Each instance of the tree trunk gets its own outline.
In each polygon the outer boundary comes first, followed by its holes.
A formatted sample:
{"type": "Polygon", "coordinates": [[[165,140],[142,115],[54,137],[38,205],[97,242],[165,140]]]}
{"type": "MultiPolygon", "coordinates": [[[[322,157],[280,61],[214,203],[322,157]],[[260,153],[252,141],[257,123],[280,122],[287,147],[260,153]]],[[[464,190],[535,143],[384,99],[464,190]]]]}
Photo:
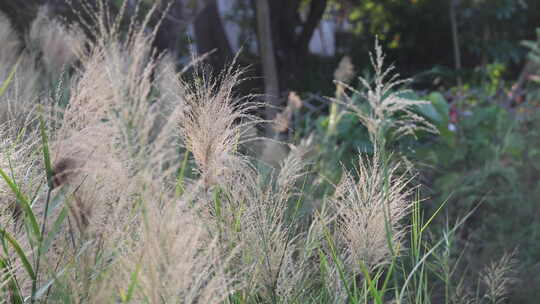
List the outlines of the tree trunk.
{"type": "MultiPolygon", "coordinates": [[[[459,37],[456,16],[456,8],[458,4],[458,0],[450,0],[450,17],[452,34],[454,53],[454,58],[455,68],[458,72],[461,68],[461,55],[459,41],[459,37]]],[[[458,76],[457,81],[460,88],[462,85],[462,81],[460,76],[458,76]]]]}
{"type": "MultiPolygon", "coordinates": [[[[267,102],[268,103],[265,112],[265,119],[269,121],[273,120],[277,112],[277,107],[279,104],[280,91],[279,90],[279,82],[274,50],[271,28],[270,17],[270,11],[268,3],[268,0],[257,0],[257,4],[256,8],[257,12],[257,21],[259,46],[263,69],[264,79],[265,94],[267,102]]],[[[269,124],[266,130],[267,135],[271,136],[273,133],[272,124],[269,124]]]]}
{"type": "Polygon", "coordinates": [[[36,16],[37,14],[38,7],[43,4],[43,0],[29,0],[25,1],[17,0],[0,0],[0,12],[4,13],[10,20],[13,27],[18,33],[22,37],[24,37],[24,33],[28,30],[29,26],[36,16]]]}
{"type": "Polygon", "coordinates": [[[227,63],[233,56],[232,51],[220,18],[216,0],[208,0],[202,10],[198,15],[194,23],[196,41],[198,52],[202,54],[205,53],[214,52],[209,56],[209,61],[215,72],[219,72],[225,67],[227,63]]]}
{"type": "Polygon", "coordinates": [[[301,58],[305,56],[309,51],[309,43],[312,37],[315,30],[319,24],[324,14],[327,4],[327,0],[311,0],[309,12],[307,19],[303,25],[302,31],[297,39],[298,50],[301,58]]]}
{"type": "MultiPolygon", "coordinates": [[[[160,0],[159,5],[159,12],[158,17],[162,19],[161,24],[156,36],[155,44],[159,51],[166,50],[176,58],[179,57],[182,46],[183,38],[187,33],[187,29],[190,24],[193,24],[198,17],[199,11],[197,5],[197,0],[160,0]],[[165,14],[164,16],[160,14],[165,14]]],[[[203,12],[208,4],[203,1],[203,12]]],[[[129,0],[135,3],[139,0],[129,0]]],[[[225,49],[227,49],[228,42],[226,42],[225,49]]],[[[217,25],[220,26],[219,22],[217,25]]]]}
{"type": "Polygon", "coordinates": [[[309,53],[309,44],[314,32],[323,16],[328,0],[310,0],[308,13],[304,22],[300,16],[301,4],[301,0],[269,0],[270,12],[270,19],[275,22],[271,23],[274,42],[274,46],[280,79],[280,86],[283,91],[291,85],[298,77],[298,72],[303,65],[309,53]]]}

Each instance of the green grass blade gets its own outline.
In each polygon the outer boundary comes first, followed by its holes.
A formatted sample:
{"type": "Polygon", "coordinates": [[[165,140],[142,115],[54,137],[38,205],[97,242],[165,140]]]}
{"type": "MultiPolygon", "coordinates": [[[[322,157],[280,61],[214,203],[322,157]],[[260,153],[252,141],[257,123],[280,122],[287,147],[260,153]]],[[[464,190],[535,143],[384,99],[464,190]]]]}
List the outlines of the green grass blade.
{"type": "MultiPolygon", "coordinates": [[[[47,294],[46,293],[53,284],[53,283],[58,282],[58,279],[57,278],[63,274],[68,268],[69,267],[66,267],[54,275],[54,278],[50,279],[47,283],[40,287],[35,293],[33,298],[36,299],[40,299],[43,295],[47,294]]],[[[65,297],[65,293],[62,293],[64,297],[65,297]]],[[[64,301],[65,302],[66,302],[65,298],[64,301]]],[[[70,303],[72,302],[67,302],[70,303]]]]}
{"type": "Polygon", "coordinates": [[[437,209],[434,213],[426,222],[422,227],[420,231],[422,233],[429,225],[433,220],[439,213],[443,208],[449,200],[450,197],[444,200],[444,201],[437,209]]]}
{"type": "MultiPolygon", "coordinates": [[[[427,252],[424,255],[416,264],[413,268],[409,273],[405,281],[399,294],[398,303],[402,303],[405,291],[409,283],[418,270],[422,267],[423,270],[423,265],[427,258],[432,255],[435,251],[444,241],[444,239],[441,239],[427,252]]],[[[472,210],[452,228],[449,233],[453,233],[473,214],[479,206],[479,205],[472,210]]]]}
{"type": "Polygon", "coordinates": [[[182,162],[182,166],[180,168],[180,172],[179,172],[177,180],[176,193],[177,196],[181,196],[184,192],[184,183],[186,167],[187,167],[190,153],[187,149],[184,154],[184,158],[182,162]]]}
{"type": "MultiPolygon", "coordinates": [[[[20,289],[17,283],[12,274],[10,274],[8,279],[2,279],[6,282],[4,282],[0,281],[0,287],[5,283],[7,283],[8,288],[9,292],[7,293],[11,295],[11,302],[17,304],[21,304],[25,303],[21,295],[20,289]]],[[[0,258],[0,267],[1,273],[10,273],[11,271],[10,266],[9,268],[9,263],[6,259],[2,258],[0,258]]],[[[6,288],[2,286],[1,290],[6,290],[6,288]]]]}
{"type": "MultiPolygon", "coordinates": [[[[53,283],[60,284],[58,278],[64,274],[68,270],[72,268],[75,264],[77,260],[89,247],[92,241],[88,241],[81,245],[79,252],[65,265],[63,269],[57,272],[52,279],[35,291],[32,296],[29,296],[24,299],[28,302],[31,299],[35,300],[39,300],[47,291],[53,283]]],[[[74,303],[70,299],[70,294],[64,293],[60,293],[64,300],[64,303],[74,303]]]]}
{"type": "Polygon", "coordinates": [[[23,250],[17,241],[13,236],[3,229],[0,228],[0,235],[1,237],[9,242],[15,251],[15,252],[19,258],[23,266],[33,280],[35,279],[35,274],[32,266],[23,250]]]}
{"type": "Polygon", "coordinates": [[[387,287],[391,277],[392,277],[394,273],[394,269],[396,264],[396,258],[394,255],[392,258],[392,262],[387,273],[381,289],[381,291],[384,293],[382,294],[386,293],[387,287]]]}
{"type": "Polygon", "coordinates": [[[28,220],[32,231],[36,239],[40,239],[41,235],[39,226],[37,220],[28,200],[20,190],[13,180],[0,168],[0,175],[8,185],[11,190],[16,196],[17,200],[22,208],[25,214],[25,216],[28,220]]]}
{"type": "Polygon", "coordinates": [[[364,277],[368,284],[368,288],[374,299],[374,303],[380,304],[384,303],[382,301],[382,297],[381,293],[377,288],[376,284],[377,280],[373,280],[369,272],[369,271],[362,261],[359,261],[359,266],[361,271],[364,276],[364,277]]]}
{"type": "Polygon", "coordinates": [[[48,138],[46,132],[46,128],[45,123],[42,117],[40,117],[40,133],[42,141],[42,149],[44,160],[45,170],[46,168],[47,181],[50,189],[54,188],[53,181],[53,172],[52,167],[48,142],[48,138]]]}
{"type": "Polygon", "coordinates": [[[46,237],[41,245],[41,251],[40,251],[42,254],[48,251],[52,243],[52,242],[58,234],[59,233],[63,223],[67,217],[68,211],[69,210],[65,207],[64,207],[54,222],[52,227],[49,232],[48,232],[46,237]]]}
{"type": "Polygon", "coordinates": [[[327,228],[328,227],[324,227],[324,235],[327,242],[330,248],[331,256],[332,259],[336,265],[340,278],[344,284],[345,286],[346,291],[350,300],[356,299],[355,298],[353,294],[352,294],[350,289],[347,285],[347,281],[345,277],[345,273],[341,264],[341,261],[338,256],[337,253],[334,242],[327,228]]]}
{"type": "Polygon", "coordinates": [[[9,86],[15,74],[19,64],[21,62],[22,56],[17,60],[17,61],[7,78],[5,79],[1,87],[0,88],[0,96],[2,96],[5,92],[9,86]]]}
{"type": "Polygon", "coordinates": [[[125,297],[125,302],[130,302],[133,295],[136,287],[138,283],[138,275],[140,271],[141,266],[140,263],[137,265],[137,269],[132,273],[131,277],[130,281],[131,280],[127,293],[125,297]]]}

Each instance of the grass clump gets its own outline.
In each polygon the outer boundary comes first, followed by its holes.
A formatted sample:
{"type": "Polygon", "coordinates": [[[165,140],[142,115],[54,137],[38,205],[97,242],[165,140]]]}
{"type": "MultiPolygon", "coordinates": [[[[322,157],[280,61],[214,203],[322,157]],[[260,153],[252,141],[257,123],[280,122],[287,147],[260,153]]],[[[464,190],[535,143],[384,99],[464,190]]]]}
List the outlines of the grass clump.
{"type": "MultiPolygon", "coordinates": [[[[243,73],[233,67],[213,79],[198,65],[190,75],[177,72],[167,55],[156,56],[150,46],[156,32],[145,31],[147,19],[132,19],[129,32],[121,32],[122,12],[114,19],[99,10],[93,17],[95,37],[81,39],[83,31],[76,31],[77,51],[71,50],[67,59],[52,58],[45,52],[37,78],[52,74],[61,78],[61,70],[69,71],[69,80],[52,90],[50,86],[32,86],[29,99],[17,114],[9,114],[3,122],[0,161],[2,211],[0,225],[0,293],[7,303],[120,303],[428,303],[438,295],[431,294],[432,278],[453,287],[452,275],[439,279],[433,265],[446,243],[426,233],[432,217],[425,221],[412,180],[385,144],[383,130],[392,130],[391,137],[431,128],[408,108],[413,105],[391,90],[403,83],[392,77],[385,81],[392,69],[383,70],[382,48],[376,44],[375,85],[360,93],[372,108],[368,112],[344,101],[370,130],[375,146],[374,155],[359,154],[356,172],[345,170],[339,183],[327,193],[316,198],[312,157],[313,137],[292,146],[276,170],[264,170],[256,160],[241,153],[241,147],[252,138],[244,133],[261,120],[250,114],[258,104],[234,94],[243,73]],[[57,88],[67,87],[68,94],[62,95],[57,88]]],[[[506,295],[507,273],[514,268],[508,257],[482,274],[489,300],[495,303],[506,295]]],[[[3,85],[14,91],[25,59],[33,56],[29,50],[22,50],[21,65],[8,65],[17,77],[2,76],[3,85]]],[[[1,108],[23,98],[6,90],[0,97],[1,108]]],[[[39,41],[54,34],[35,27],[32,35],[39,41]]],[[[52,20],[59,33],[75,33],[52,20]]],[[[15,50],[1,47],[0,60],[15,50]]],[[[448,304],[455,295],[448,292],[444,300],[448,304]]],[[[448,229],[451,237],[459,225],[448,229]]]]}

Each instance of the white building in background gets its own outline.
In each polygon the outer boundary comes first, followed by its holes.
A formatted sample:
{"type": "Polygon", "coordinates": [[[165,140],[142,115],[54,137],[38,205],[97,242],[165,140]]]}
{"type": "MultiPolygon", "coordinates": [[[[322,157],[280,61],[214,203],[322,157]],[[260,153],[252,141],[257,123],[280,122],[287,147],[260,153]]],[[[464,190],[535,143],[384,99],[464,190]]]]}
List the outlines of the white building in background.
{"type": "MultiPolygon", "coordinates": [[[[248,48],[251,53],[258,53],[257,42],[254,36],[241,41],[242,29],[238,22],[229,18],[239,13],[236,8],[238,4],[245,3],[250,0],[217,0],[221,20],[226,32],[228,40],[233,51],[233,52],[237,52],[241,47],[248,48]]],[[[337,27],[335,21],[323,19],[314,33],[311,39],[309,46],[311,53],[323,56],[334,56],[336,49],[336,35],[335,35],[337,27]]],[[[241,13],[248,14],[246,18],[254,18],[255,11],[245,10],[241,13]]]]}
{"type": "Polygon", "coordinates": [[[320,23],[313,35],[310,41],[309,47],[311,52],[323,56],[327,56],[332,57],[335,55],[336,47],[336,23],[332,20],[323,19],[320,23]]]}

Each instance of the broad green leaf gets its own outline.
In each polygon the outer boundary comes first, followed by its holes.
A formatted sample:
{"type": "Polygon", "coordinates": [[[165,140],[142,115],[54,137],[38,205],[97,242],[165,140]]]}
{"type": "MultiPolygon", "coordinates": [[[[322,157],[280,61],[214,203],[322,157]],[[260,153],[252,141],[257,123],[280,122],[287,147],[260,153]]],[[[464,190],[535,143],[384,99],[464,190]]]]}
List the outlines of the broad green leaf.
{"type": "Polygon", "coordinates": [[[449,119],[449,112],[450,108],[448,103],[444,97],[438,92],[434,92],[427,96],[427,98],[438,113],[442,123],[448,123],[449,119]]]}

